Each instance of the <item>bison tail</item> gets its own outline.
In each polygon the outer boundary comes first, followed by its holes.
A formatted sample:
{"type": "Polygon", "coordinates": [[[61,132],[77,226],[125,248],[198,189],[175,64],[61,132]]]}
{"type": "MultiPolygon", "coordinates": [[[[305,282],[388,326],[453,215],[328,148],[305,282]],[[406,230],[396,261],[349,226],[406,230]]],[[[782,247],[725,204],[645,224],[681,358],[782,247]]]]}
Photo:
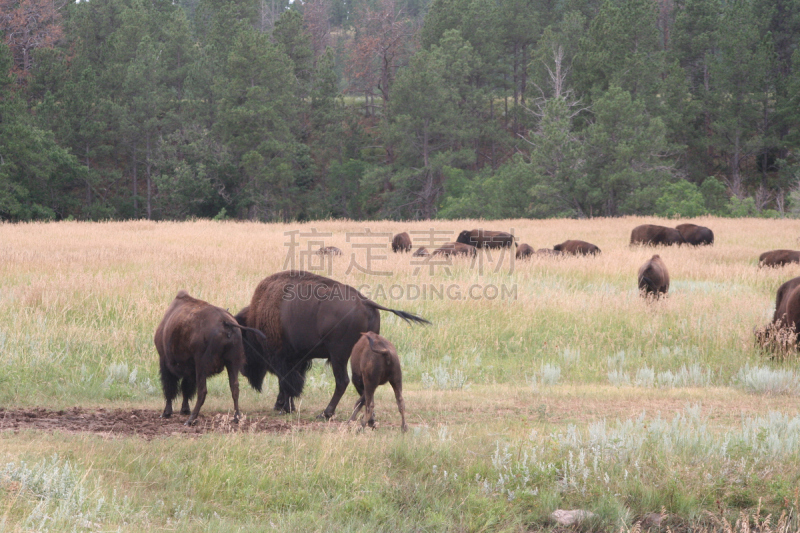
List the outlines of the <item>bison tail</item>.
{"type": "Polygon", "coordinates": [[[431,322],[423,318],[404,311],[392,309],[382,306],[370,300],[366,300],[365,303],[370,306],[377,309],[390,312],[398,316],[404,320],[409,324],[413,322],[425,324],[431,324],[431,322]]]}
{"type": "Polygon", "coordinates": [[[244,332],[246,331],[251,332],[262,339],[264,341],[268,340],[267,339],[266,335],[261,331],[257,329],[244,326],[237,324],[225,322],[225,326],[230,327],[234,327],[238,328],[244,332]]]}
{"type": "Polygon", "coordinates": [[[245,364],[241,372],[247,379],[253,389],[260,393],[262,388],[264,377],[271,368],[267,360],[259,343],[249,335],[245,334],[242,338],[245,356],[245,364]]]}

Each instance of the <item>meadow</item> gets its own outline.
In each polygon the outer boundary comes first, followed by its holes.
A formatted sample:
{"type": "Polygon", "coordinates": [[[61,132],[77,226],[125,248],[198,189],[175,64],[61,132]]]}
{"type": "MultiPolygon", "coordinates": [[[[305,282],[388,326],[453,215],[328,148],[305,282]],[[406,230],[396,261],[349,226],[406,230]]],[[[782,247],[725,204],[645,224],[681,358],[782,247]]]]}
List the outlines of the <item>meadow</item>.
{"type": "Polygon", "coordinates": [[[800,273],[800,265],[759,270],[757,255],[773,248],[800,248],[800,221],[709,218],[692,220],[715,230],[714,247],[629,248],[630,229],[645,222],[674,226],[682,221],[647,218],[614,219],[399,222],[328,221],[298,224],[265,224],[221,221],[0,224],[0,531],[543,531],[564,530],[549,517],[557,509],[584,509],[595,516],[571,528],[586,531],[750,531],[796,531],[800,480],[800,377],[794,357],[776,362],[754,345],[753,329],[771,320],[777,286],[800,273]],[[381,333],[394,343],[402,360],[408,432],[403,435],[391,388],[381,386],[376,397],[377,429],[362,431],[346,422],[357,396],[350,386],[331,422],[316,420],[334,390],[330,368],[318,360],[311,369],[297,414],[273,413],[278,382],[269,374],[260,395],[242,380],[241,407],[248,420],[281,426],[281,431],[239,430],[227,422],[232,406],[225,373],[213,378],[199,421],[222,420],[216,430],[168,433],[149,438],[114,431],[11,429],[3,424],[10,412],[29,410],[160,413],[163,407],[153,332],[178,289],[235,312],[247,304],[260,279],[289,267],[310,269],[361,289],[380,304],[426,317],[432,326],[411,326],[383,312],[381,333]],[[416,244],[433,228],[452,240],[460,230],[481,227],[515,232],[520,241],[542,249],[571,238],[599,245],[600,256],[512,260],[495,252],[431,268],[390,250],[391,234],[411,230],[416,244]],[[672,278],[669,296],[657,302],[640,298],[636,284],[636,269],[654,253],[662,255],[672,278]],[[322,243],[342,248],[345,255],[324,260],[310,253],[322,243]]]}

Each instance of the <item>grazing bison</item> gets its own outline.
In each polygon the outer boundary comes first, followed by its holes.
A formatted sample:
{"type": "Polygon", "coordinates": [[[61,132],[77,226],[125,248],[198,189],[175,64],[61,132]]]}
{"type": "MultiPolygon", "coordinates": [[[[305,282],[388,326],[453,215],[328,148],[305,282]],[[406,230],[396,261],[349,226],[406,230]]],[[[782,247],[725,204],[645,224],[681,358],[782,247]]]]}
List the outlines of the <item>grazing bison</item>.
{"type": "Polygon", "coordinates": [[[350,359],[353,384],[360,396],[355,404],[354,409],[349,421],[354,421],[363,406],[366,406],[362,422],[362,429],[368,422],[370,427],[374,427],[374,392],[378,386],[389,382],[394,391],[402,422],[402,431],[407,431],[404,413],[405,407],[402,395],[402,373],[399,359],[395,347],[387,339],[373,332],[365,332],[353,348],[350,359]]]}
{"type": "Polygon", "coordinates": [[[339,256],[343,255],[342,250],[336,247],[332,246],[323,247],[316,251],[316,255],[324,255],[339,256]]]}
{"type": "Polygon", "coordinates": [[[640,291],[645,296],[653,296],[658,299],[662,293],[665,296],[669,288],[669,275],[666,267],[659,255],[653,255],[651,259],[641,266],[638,272],[638,284],[640,291]]]}
{"type": "Polygon", "coordinates": [[[772,321],[766,326],[754,329],[757,344],[772,351],[785,352],[794,351],[797,343],[797,334],[800,329],[800,284],[800,276],[786,282],[779,287],[776,294],[775,309],[772,321]]]}
{"type": "Polygon", "coordinates": [[[706,227],[688,223],[676,226],[677,229],[686,243],[694,246],[703,245],[713,245],[714,241],[714,235],[712,230],[706,227]]]}
{"type": "Polygon", "coordinates": [[[275,407],[278,411],[291,412],[295,410],[294,399],[302,393],[306,374],[310,367],[313,359],[326,359],[330,362],[336,383],[334,394],[321,416],[328,418],[332,416],[349,383],[347,364],[353,348],[363,332],[380,332],[380,310],[389,311],[408,322],[430,323],[424,319],[409,313],[384,307],[368,299],[353,287],[325,277],[302,271],[284,271],[265,278],[256,288],[249,306],[242,309],[236,317],[240,324],[260,330],[267,337],[263,340],[258,339],[248,331],[243,334],[246,362],[242,372],[253,387],[260,392],[265,374],[269,372],[277,376],[279,381],[279,392],[275,407]]]}
{"type": "Polygon", "coordinates": [[[392,240],[392,249],[394,253],[403,252],[410,252],[412,248],[412,242],[410,237],[407,232],[403,232],[394,236],[392,240]]]}
{"type": "Polygon", "coordinates": [[[458,242],[451,242],[445,244],[432,252],[432,255],[442,255],[446,257],[455,256],[462,256],[475,257],[477,254],[477,249],[475,246],[458,242]]]}
{"type": "Polygon", "coordinates": [[[783,266],[790,263],[800,263],[800,252],[791,250],[774,250],[763,253],[759,257],[759,267],[776,267],[783,266]]]}
{"type": "Polygon", "coordinates": [[[475,229],[470,231],[466,230],[462,231],[457,238],[456,242],[481,248],[495,248],[510,247],[516,243],[513,235],[507,232],[483,230],[484,229],[475,229]]]}
{"type": "Polygon", "coordinates": [[[427,257],[431,255],[429,251],[424,247],[421,247],[411,255],[414,257],[427,257]]]}
{"type": "Polygon", "coordinates": [[[646,224],[635,227],[632,231],[630,241],[631,245],[637,244],[646,245],[664,245],[683,244],[684,240],[680,232],[676,229],[655,225],[646,224]]]}
{"type": "Polygon", "coordinates": [[[180,380],[183,399],[181,414],[190,414],[189,399],[197,392],[197,402],[185,426],[194,424],[207,395],[206,377],[220,373],[224,366],[227,370],[235,411],[234,422],[240,420],[238,376],[245,362],[241,330],[247,330],[256,335],[264,336],[259,332],[241,326],[232,315],[225,310],[192,297],[182,289],[170,305],[156,330],[154,341],[159,355],[161,383],[166,402],[162,417],[167,419],[173,414],[172,403],[176,397],[180,380]]]}
{"type": "Polygon", "coordinates": [[[516,259],[520,260],[524,259],[528,259],[535,254],[534,250],[530,245],[523,243],[518,246],[516,250],[516,259]]]}
{"type": "Polygon", "coordinates": [[[778,289],[776,293],[775,308],[773,319],[773,323],[777,324],[778,322],[783,320],[787,312],[788,296],[796,287],[800,286],[800,277],[796,277],[782,284],[778,289]]]}
{"type": "Polygon", "coordinates": [[[598,254],[602,251],[595,245],[584,241],[576,240],[568,240],[560,244],[554,245],[553,250],[574,255],[581,255],[598,254]]]}

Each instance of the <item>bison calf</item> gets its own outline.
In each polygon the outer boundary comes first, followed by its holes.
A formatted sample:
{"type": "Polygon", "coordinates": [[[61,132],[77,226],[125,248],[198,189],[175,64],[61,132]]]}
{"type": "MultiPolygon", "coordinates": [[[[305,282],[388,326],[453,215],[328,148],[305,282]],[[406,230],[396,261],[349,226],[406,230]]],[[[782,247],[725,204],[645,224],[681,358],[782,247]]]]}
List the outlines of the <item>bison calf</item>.
{"type": "MultiPolygon", "coordinates": [[[[234,422],[240,420],[238,375],[245,363],[241,330],[246,328],[240,326],[232,315],[223,309],[192,297],[182,289],[170,305],[156,331],[154,340],[160,359],[160,373],[163,392],[166,402],[162,417],[167,419],[173,414],[172,402],[176,398],[180,381],[183,399],[181,414],[190,414],[189,400],[197,391],[197,402],[185,425],[193,425],[205,400],[207,392],[206,378],[221,372],[224,366],[227,370],[235,413],[234,422]]],[[[262,332],[254,332],[261,336],[262,332]]]]}
{"type": "Polygon", "coordinates": [[[402,252],[407,252],[411,251],[412,247],[412,240],[407,232],[402,232],[394,236],[392,240],[392,248],[393,252],[397,253],[402,252]]]}
{"type": "Polygon", "coordinates": [[[431,255],[429,251],[424,247],[421,247],[411,255],[414,257],[427,257],[431,255]]]}
{"type": "Polygon", "coordinates": [[[596,245],[580,240],[568,240],[560,244],[554,245],[553,250],[574,255],[593,255],[598,254],[602,251],[596,245]]]}
{"type": "Polygon", "coordinates": [[[669,275],[666,267],[659,255],[653,255],[651,259],[641,266],[638,272],[638,286],[644,296],[653,296],[657,298],[662,294],[667,294],[669,287],[669,275]]]}
{"type": "Polygon", "coordinates": [[[389,382],[393,388],[402,421],[402,430],[407,431],[404,413],[405,409],[402,393],[402,374],[399,360],[395,347],[385,338],[375,332],[365,332],[353,348],[350,359],[352,375],[352,382],[360,396],[355,404],[353,413],[349,421],[355,420],[362,407],[366,406],[362,422],[362,429],[368,422],[370,427],[374,427],[374,392],[378,386],[389,382]]]}
{"type": "Polygon", "coordinates": [[[763,253],[759,257],[759,267],[779,267],[791,263],[800,263],[800,252],[791,250],[774,250],[763,253]]]}

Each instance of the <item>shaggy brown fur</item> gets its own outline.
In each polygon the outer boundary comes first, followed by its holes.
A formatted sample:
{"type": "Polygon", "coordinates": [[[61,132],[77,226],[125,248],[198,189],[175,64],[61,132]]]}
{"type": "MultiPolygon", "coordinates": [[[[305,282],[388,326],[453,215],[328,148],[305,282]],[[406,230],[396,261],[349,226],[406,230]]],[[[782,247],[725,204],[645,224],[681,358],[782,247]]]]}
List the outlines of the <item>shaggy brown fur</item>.
{"type": "Polygon", "coordinates": [[[516,243],[513,235],[507,232],[497,231],[492,231],[480,229],[465,230],[460,233],[456,241],[463,244],[475,246],[477,248],[494,248],[511,247],[516,243]]]}
{"type": "Polygon", "coordinates": [[[773,317],[773,323],[777,323],[783,319],[787,312],[788,295],[797,287],[800,286],[800,277],[796,277],[782,284],[778,289],[776,293],[775,306],[775,311],[773,317]]]}
{"type": "Polygon", "coordinates": [[[477,248],[469,244],[465,244],[458,242],[450,242],[452,243],[447,243],[433,251],[431,255],[442,255],[446,257],[464,255],[462,256],[475,257],[477,254],[477,248]]]}
{"type": "Polygon", "coordinates": [[[337,247],[330,246],[326,247],[322,247],[315,253],[318,255],[324,255],[339,256],[343,255],[342,250],[337,247]]]}
{"type": "Polygon", "coordinates": [[[525,259],[529,259],[535,253],[534,249],[529,245],[524,243],[518,246],[516,250],[516,259],[521,260],[525,259]]]}
{"type": "Polygon", "coordinates": [[[412,248],[412,240],[407,232],[403,232],[394,236],[392,242],[392,249],[394,253],[403,252],[410,252],[412,248]]]}
{"type": "Polygon", "coordinates": [[[189,399],[197,392],[197,403],[185,425],[194,424],[207,395],[206,377],[220,373],[223,368],[227,369],[230,387],[234,404],[235,422],[240,420],[238,374],[246,362],[242,342],[242,328],[233,316],[225,310],[193,297],[181,289],[168,308],[155,333],[154,340],[158,352],[162,387],[166,402],[162,417],[167,419],[173,414],[172,403],[176,397],[180,380],[183,398],[181,414],[190,414],[189,399]]]}
{"type": "Polygon", "coordinates": [[[402,395],[402,372],[400,362],[394,345],[382,336],[372,332],[365,332],[353,348],[350,359],[353,384],[360,396],[355,404],[354,409],[349,421],[354,421],[363,406],[367,406],[361,424],[363,429],[368,422],[370,427],[374,427],[374,394],[377,387],[389,382],[393,388],[402,423],[401,428],[403,432],[407,431],[404,413],[405,407],[402,395]]]}
{"type": "Polygon", "coordinates": [[[581,255],[598,254],[602,251],[595,245],[581,240],[568,240],[560,244],[554,246],[553,250],[575,255],[581,255]]]}
{"type": "Polygon", "coordinates": [[[641,266],[638,272],[638,285],[641,293],[645,296],[653,296],[657,298],[668,292],[669,286],[669,275],[666,266],[659,255],[653,255],[651,259],[641,266]]]}
{"type": "Polygon", "coordinates": [[[266,372],[274,374],[279,378],[279,393],[275,406],[276,410],[288,412],[295,410],[294,399],[302,393],[306,373],[310,368],[313,359],[326,359],[330,361],[336,384],[332,399],[321,416],[329,418],[334,414],[337,405],[349,382],[346,367],[353,347],[364,331],[380,332],[380,310],[389,311],[409,322],[430,323],[424,319],[403,311],[386,308],[370,300],[352,287],[324,277],[303,271],[285,271],[265,278],[256,288],[249,307],[242,309],[236,318],[238,322],[265,332],[266,338],[262,341],[245,332],[244,341],[246,364],[242,372],[254,388],[260,391],[266,372]]]}
{"type": "Polygon", "coordinates": [[[421,247],[411,255],[414,257],[427,257],[431,255],[429,251],[424,247],[421,247]]]}
{"type": "Polygon", "coordinates": [[[794,294],[800,286],[800,277],[796,277],[780,285],[776,293],[775,309],[772,321],[765,326],[757,328],[754,331],[757,345],[773,352],[776,357],[784,356],[793,352],[796,348],[798,327],[797,323],[800,318],[799,304],[793,305],[794,312],[790,314],[789,305],[790,301],[800,299],[800,293],[794,294]]]}
{"type": "Polygon", "coordinates": [[[763,253],[759,257],[759,267],[779,267],[791,263],[800,263],[800,251],[786,250],[780,249],[782,250],[774,250],[763,253]]]}
{"type": "Polygon", "coordinates": [[[712,230],[706,227],[688,223],[676,226],[676,228],[680,233],[686,243],[692,245],[713,245],[714,241],[714,235],[712,230]]]}
{"type": "Polygon", "coordinates": [[[664,245],[683,244],[684,240],[680,232],[676,229],[655,225],[646,224],[638,226],[632,230],[630,241],[631,245],[639,244],[642,245],[664,245]]]}

